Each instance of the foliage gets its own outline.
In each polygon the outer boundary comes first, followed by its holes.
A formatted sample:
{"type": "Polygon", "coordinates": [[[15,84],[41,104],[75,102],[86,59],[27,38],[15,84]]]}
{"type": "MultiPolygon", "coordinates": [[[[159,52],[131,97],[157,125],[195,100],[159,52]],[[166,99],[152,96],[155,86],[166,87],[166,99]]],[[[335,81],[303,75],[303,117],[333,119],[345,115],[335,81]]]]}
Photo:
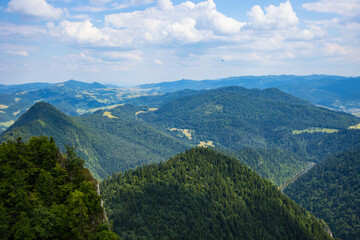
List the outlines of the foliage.
{"type": "Polygon", "coordinates": [[[101,188],[110,219],[113,223],[114,231],[126,239],[331,239],[324,230],[324,226],[307,212],[285,196],[272,184],[235,159],[205,148],[195,148],[171,158],[166,162],[144,166],[124,173],[115,174],[102,182],[101,188]]]}
{"type": "Polygon", "coordinates": [[[15,124],[2,134],[0,141],[4,141],[8,139],[14,140],[19,137],[27,139],[33,136],[52,136],[59,145],[62,151],[65,151],[65,145],[69,144],[76,147],[76,153],[82,158],[86,160],[86,165],[97,179],[101,179],[114,172],[122,171],[147,163],[158,162],[188,148],[190,145],[136,118],[134,113],[139,109],[131,106],[125,106],[112,110],[112,114],[119,118],[113,119],[103,116],[103,111],[99,111],[91,115],[78,117],[69,117],[52,106],[44,102],[39,102],[32,107],[29,111],[19,118],[15,124]]]}
{"type": "Polygon", "coordinates": [[[262,177],[266,178],[271,181],[276,185],[280,186],[286,182],[290,178],[288,177],[294,176],[302,170],[308,165],[307,161],[298,157],[294,154],[280,149],[260,150],[255,150],[250,148],[246,148],[242,150],[235,152],[234,156],[258,173],[262,177]]]}
{"type": "Polygon", "coordinates": [[[349,151],[337,155],[322,162],[316,166],[283,191],[298,203],[313,213],[318,217],[324,219],[328,224],[334,235],[343,239],[347,239],[351,240],[360,239],[360,176],[360,151],[349,151]]]}
{"type": "MultiPolygon", "coordinates": [[[[97,228],[104,222],[103,209],[100,204],[100,197],[97,193],[97,182],[83,165],[83,160],[76,155],[72,148],[68,148],[65,155],[61,154],[55,143],[53,138],[42,137],[38,138],[33,137],[26,144],[19,139],[15,141],[10,141],[0,144],[0,239],[99,239],[97,228]]],[[[118,239],[113,235],[112,239],[118,239]]]]}

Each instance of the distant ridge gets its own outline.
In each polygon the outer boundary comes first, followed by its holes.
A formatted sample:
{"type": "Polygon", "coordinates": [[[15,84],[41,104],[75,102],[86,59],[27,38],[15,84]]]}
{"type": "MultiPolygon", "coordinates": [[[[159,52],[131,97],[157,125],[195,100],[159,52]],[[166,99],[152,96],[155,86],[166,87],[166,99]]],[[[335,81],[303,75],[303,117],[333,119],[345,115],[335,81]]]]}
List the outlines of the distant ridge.
{"type": "Polygon", "coordinates": [[[63,85],[70,88],[105,88],[107,87],[97,82],[89,83],[73,80],[69,80],[61,83],[54,84],[54,86],[59,86],[63,85]]]}
{"type": "Polygon", "coordinates": [[[311,102],[317,105],[325,106],[332,109],[349,112],[360,115],[360,111],[358,105],[360,102],[360,77],[349,77],[326,75],[309,75],[305,76],[285,75],[271,75],[267,76],[244,76],[224,78],[222,79],[195,81],[186,79],[172,82],[166,82],[151,84],[146,84],[138,86],[138,87],[151,93],[162,93],[173,92],[185,89],[201,90],[206,89],[211,89],[228,86],[240,86],[248,88],[255,88],[262,89],[275,87],[287,93],[311,102]]]}

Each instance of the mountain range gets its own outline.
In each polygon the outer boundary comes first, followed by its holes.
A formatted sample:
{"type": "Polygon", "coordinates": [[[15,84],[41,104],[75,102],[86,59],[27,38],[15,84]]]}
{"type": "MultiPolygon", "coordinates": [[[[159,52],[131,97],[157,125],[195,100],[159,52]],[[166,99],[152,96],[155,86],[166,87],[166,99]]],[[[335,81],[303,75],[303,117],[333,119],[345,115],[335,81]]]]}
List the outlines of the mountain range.
{"type": "Polygon", "coordinates": [[[214,227],[206,236],[231,237],[251,237],[246,230],[240,233],[232,229],[257,229],[253,234],[269,239],[273,236],[280,236],[277,231],[283,232],[284,239],[299,236],[308,240],[315,236],[322,236],[325,225],[317,222],[305,211],[286,198],[279,197],[280,192],[275,188],[283,185],[284,192],[318,217],[324,218],[334,230],[334,236],[346,239],[357,239],[356,221],[350,220],[357,210],[349,203],[349,199],[356,205],[359,198],[356,194],[358,187],[351,182],[359,176],[357,169],[348,167],[357,162],[344,160],[360,149],[359,118],[344,112],[334,111],[293,96],[276,88],[252,89],[236,86],[197,90],[185,89],[175,92],[159,93],[149,89],[125,92],[119,97],[119,89],[103,87],[96,83],[88,84],[71,81],[66,84],[31,90],[22,94],[32,99],[26,103],[14,98],[6,98],[1,111],[12,109],[11,101],[26,104],[37,102],[17,118],[14,123],[1,134],[0,142],[15,141],[20,137],[26,141],[34,136],[52,136],[63,153],[73,145],[77,154],[85,160],[85,165],[96,179],[103,180],[102,189],[110,218],[114,221],[115,232],[126,238],[141,237],[176,236],[179,232],[174,226],[178,225],[189,229],[188,234],[195,234],[196,230],[173,219],[185,219],[198,224],[198,229],[224,224],[225,233],[214,227]],[[167,201],[160,206],[152,204],[159,201],[155,195],[164,196],[164,202],[171,198],[171,190],[164,185],[170,181],[185,194],[183,202],[190,200],[192,205],[168,205],[167,201]],[[160,214],[157,218],[159,224],[163,221],[177,223],[166,230],[162,225],[151,225],[152,213],[146,209],[160,209],[165,206],[175,215],[160,214]],[[266,216],[273,218],[270,208],[274,208],[283,213],[275,225],[283,227],[270,230],[268,225],[258,222],[266,216]],[[244,198],[248,208],[240,208],[250,225],[243,225],[232,212],[243,204],[244,198]],[[78,113],[73,116],[61,111],[48,102],[59,103],[63,108],[68,104],[78,113]],[[219,176],[216,181],[223,184],[221,189],[211,189],[211,176],[219,176]],[[196,220],[188,212],[194,212],[199,203],[205,203],[196,220]],[[266,201],[269,196],[274,201],[286,202],[287,210],[266,201]],[[244,186],[257,191],[263,188],[264,195],[244,193],[244,186]],[[322,194],[306,195],[301,191],[305,186],[322,194]],[[226,164],[242,169],[240,174],[226,170],[226,164]],[[340,185],[332,193],[326,193],[327,184],[340,185]],[[145,226],[134,229],[129,225],[122,225],[125,218],[137,226],[145,226]],[[313,180],[319,174],[339,177],[326,177],[326,181],[313,180]],[[269,206],[258,214],[252,211],[262,205],[269,206]],[[292,219],[293,229],[289,228],[283,219],[292,219]],[[200,146],[174,158],[170,157],[196,146],[200,146]],[[248,177],[239,185],[237,179],[243,175],[248,177]],[[76,103],[75,98],[80,98],[79,94],[89,96],[76,103]],[[83,106],[85,114],[79,115],[78,106],[83,106]],[[295,182],[289,185],[289,180],[302,174],[295,182]],[[227,211],[214,210],[220,204],[227,211]],[[45,97],[46,102],[34,100],[41,96],[45,97]],[[179,159],[179,165],[173,166],[173,159],[179,159]],[[308,233],[310,224],[316,232],[308,233]],[[313,200],[328,207],[316,206],[313,200]],[[229,196],[231,200],[225,200],[219,196],[229,196]],[[222,159],[217,166],[214,159],[222,159]],[[300,217],[294,219],[294,210],[300,217]],[[325,168],[335,163],[339,164],[334,167],[325,168]],[[338,169],[344,177],[336,175],[338,169]],[[130,197],[136,193],[140,199],[130,197]],[[332,194],[341,191],[341,196],[332,194]],[[186,184],[181,180],[184,175],[186,184]],[[347,213],[340,217],[342,211],[347,213]],[[230,159],[224,155],[235,157],[230,159]],[[164,163],[159,163],[170,158],[164,163]]]}
{"type": "Polygon", "coordinates": [[[212,90],[192,91],[186,98],[180,94],[176,99],[167,98],[160,108],[134,106],[127,104],[111,109],[99,110],[91,114],[80,116],[68,116],[47,103],[41,102],[34,105],[0,136],[0,140],[23,138],[42,135],[53,136],[62,150],[66,144],[76,146],[78,154],[86,160],[86,165],[97,178],[101,179],[114,172],[123,171],[147,163],[158,162],[186,149],[200,145],[214,147],[228,154],[239,157],[244,155],[243,148],[255,149],[261,155],[266,155],[270,152],[276,153],[272,161],[255,161],[251,158],[242,158],[252,169],[258,169],[261,175],[268,176],[270,180],[280,185],[306,167],[309,162],[318,162],[323,158],[351,147],[358,147],[359,137],[355,129],[347,129],[359,123],[359,119],[351,115],[314,106],[308,102],[291,96],[276,89],[251,90],[240,87],[228,87],[212,90]],[[269,168],[273,172],[269,176],[269,168]]]}
{"type": "Polygon", "coordinates": [[[340,111],[351,113],[357,115],[360,110],[360,94],[359,77],[346,77],[322,75],[299,76],[285,75],[279,76],[252,76],[234,77],[215,80],[205,80],[201,81],[185,80],[152,84],[147,84],[129,88],[122,88],[114,86],[105,85],[95,82],[91,84],[73,80],[55,84],[49,83],[34,83],[15,85],[0,85],[0,133],[7,128],[23,113],[35,103],[39,101],[45,101],[53,105],[65,113],[74,116],[80,115],[95,111],[101,108],[113,108],[119,104],[128,103],[133,105],[144,106],[150,105],[156,107],[180,96],[187,96],[196,93],[192,90],[203,90],[229,86],[240,86],[248,88],[256,88],[260,89],[271,88],[277,88],[292,95],[309,101],[314,104],[323,106],[340,111]]]}

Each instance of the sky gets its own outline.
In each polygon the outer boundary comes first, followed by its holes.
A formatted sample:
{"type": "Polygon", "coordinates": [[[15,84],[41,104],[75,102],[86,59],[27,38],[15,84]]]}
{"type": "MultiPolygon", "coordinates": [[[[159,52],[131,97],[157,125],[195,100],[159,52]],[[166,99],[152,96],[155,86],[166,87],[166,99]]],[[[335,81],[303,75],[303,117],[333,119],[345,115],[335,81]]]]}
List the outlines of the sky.
{"type": "Polygon", "coordinates": [[[192,0],[188,1],[176,0],[1,0],[0,5],[0,84],[15,84],[37,82],[62,82],[71,79],[87,82],[96,82],[127,86],[184,79],[201,80],[250,75],[275,75],[288,74],[299,75],[322,74],[350,76],[360,76],[360,0],[238,0],[192,0]]]}

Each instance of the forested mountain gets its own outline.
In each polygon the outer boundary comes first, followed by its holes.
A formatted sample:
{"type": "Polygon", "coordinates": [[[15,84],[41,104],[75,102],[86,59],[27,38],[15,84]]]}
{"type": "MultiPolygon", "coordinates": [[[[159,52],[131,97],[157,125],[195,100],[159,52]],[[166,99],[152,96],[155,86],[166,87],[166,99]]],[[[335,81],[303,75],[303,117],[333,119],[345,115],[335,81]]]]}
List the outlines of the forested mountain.
{"type": "Polygon", "coordinates": [[[285,196],[272,184],[235,159],[205,148],[195,148],[171,158],[165,162],[145,166],[114,175],[101,183],[102,194],[104,198],[109,218],[113,223],[113,228],[115,232],[126,239],[273,239],[332,239],[325,231],[326,226],[285,196]]]}
{"type": "Polygon", "coordinates": [[[26,144],[20,140],[0,144],[0,239],[89,239],[110,239],[120,239],[114,233],[110,232],[104,213],[98,193],[97,181],[93,178],[88,170],[83,167],[83,160],[76,156],[71,148],[67,149],[65,155],[61,154],[52,138],[43,137],[39,138],[31,138],[26,144]]]}
{"type": "Polygon", "coordinates": [[[86,165],[97,179],[105,177],[111,173],[121,171],[141,165],[145,163],[158,162],[190,147],[190,144],[181,140],[177,139],[166,132],[161,131],[150,125],[136,118],[135,112],[142,109],[129,106],[121,106],[111,112],[107,111],[99,111],[88,116],[72,117],[66,115],[46,102],[38,102],[24,114],[7,130],[0,136],[0,142],[9,139],[15,140],[19,137],[27,139],[33,136],[52,136],[59,145],[62,150],[65,150],[65,145],[75,146],[77,152],[82,158],[86,160],[86,165]]]}
{"type": "Polygon", "coordinates": [[[294,176],[301,171],[307,167],[309,163],[306,159],[298,157],[297,155],[287,151],[278,148],[266,150],[257,150],[250,148],[245,148],[245,149],[231,153],[229,154],[234,156],[242,162],[248,166],[261,176],[271,181],[276,185],[280,186],[288,181],[290,177],[294,176]]]}
{"type": "MultiPolygon", "coordinates": [[[[318,156],[325,151],[321,148],[313,148],[317,143],[327,137],[331,138],[333,145],[340,144],[337,140],[349,126],[359,124],[359,119],[348,114],[328,110],[324,108],[316,107],[307,102],[291,96],[276,89],[259,90],[255,89],[251,90],[239,87],[227,87],[202,92],[195,95],[178,98],[162,106],[156,111],[139,115],[143,120],[168,129],[188,129],[192,134],[193,141],[211,141],[215,147],[226,150],[236,151],[246,147],[264,149],[281,148],[298,154],[312,161],[319,161],[318,156]],[[311,129],[318,129],[312,139],[311,129]],[[328,136],[329,129],[337,132],[328,136]]],[[[359,140],[358,134],[355,138],[359,140]]]]}
{"type": "Polygon", "coordinates": [[[142,85],[138,87],[153,93],[164,93],[173,92],[185,89],[192,89],[196,90],[211,89],[228,86],[240,86],[248,88],[256,88],[263,89],[275,87],[294,96],[307,100],[317,105],[322,105],[337,110],[349,112],[360,115],[360,77],[348,77],[324,75],[315,75],[303,76],[285,75],[273,76],[246,76],[225,78],[223,79],[198,81],[190,80],[184,80],[142,85]]]}
{"type": "Polygon", "coordinates": [[[335,237],[343,239],[353,240],[360,239],[360,151],[351,151],[342,153],[323,161],[297,180],[284,190],[285,194],[314,214],[319,218],[323,219],[327,222],[335,237]]]}
{"type": "Polygon", "coordinates": [[[96,177],[100,179],[114,172],[121,171],[147,163],[156,162],[174,155],[190,147],[199,145],[212,146],[240,159],[263,176],[280,185],[306,167],[309,161],[317,162],[328,155],[356,146],[360,141],[360,137],[356,130],[346,130],[349,126],[358,124],[359,119],[347,114],[316,107],[307,102],[291,96],[276,89],[252,90],[239,87],[228,87],[219,89],[195,92],[190,91],[164,96],[168,98],[159,108],[140,107],[125,105],[106,110],[99,110],[92,114],[75,117],[67,116],[46,103],[38,103],[25,114],[10,128],[2,134],[0,140],[15,139],[20,136],[24,138],[42,135],[53,136],[63,150],[66,143],[77,147],[77,153],[86,160],[86,165],[96,177]],[[328,134],[329,129],[336,133],[328,134]],[[242,152],[245,147],[249,150],[242,152]]]}
{"type": "Polygon", "coordinates": [[[359,77],[346,77],[322,75],[299,76],[287,75],[279,76],[251,76],[233,77],[215,80],[205,80],[201,81],[185,80],[142,85],[137,87],[123,88],[112,86],[106,86],[99,83],[88,83],[72,80],[61,83],[52,84],[48,83],[35,83],[16,85],[0,85],[0,132],[7,128],[23,113],[35,103],[39,101],[43,101],[48,102],[67,114],[75,116],[95,111],[103,107],[112,108],[118,104],[127,103],[134,105],[158,107],[181,96],[185,96],[196,94],[196,90],[204,90],[213,89],[226,86],[240,86],[248,88],[256,88],[260,89],[273,88],[277,88],[292,95],[309,101],[314,104],[328,107],[334,109],[360,115],[360,81],[359,77]]]}

